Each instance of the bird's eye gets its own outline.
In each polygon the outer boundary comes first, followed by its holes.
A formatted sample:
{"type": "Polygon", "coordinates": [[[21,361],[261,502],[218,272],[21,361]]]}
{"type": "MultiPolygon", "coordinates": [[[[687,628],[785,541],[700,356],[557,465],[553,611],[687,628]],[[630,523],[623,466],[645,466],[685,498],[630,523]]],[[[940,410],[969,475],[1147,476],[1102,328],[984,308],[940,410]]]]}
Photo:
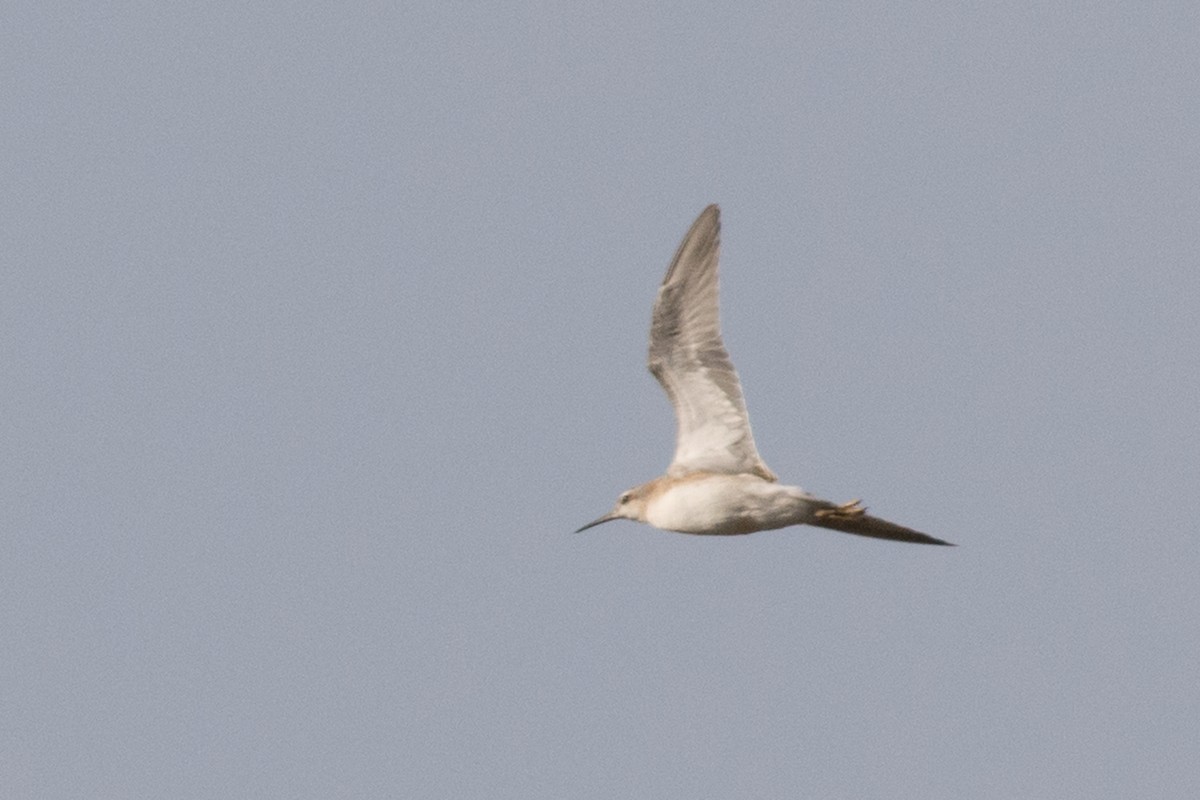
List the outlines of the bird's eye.
{"type": "Polygon", "coordinates": [[[620,496],[619,501],[620,506],[626,504],[630,499],[630,493],[626,492],[620,496]]]}

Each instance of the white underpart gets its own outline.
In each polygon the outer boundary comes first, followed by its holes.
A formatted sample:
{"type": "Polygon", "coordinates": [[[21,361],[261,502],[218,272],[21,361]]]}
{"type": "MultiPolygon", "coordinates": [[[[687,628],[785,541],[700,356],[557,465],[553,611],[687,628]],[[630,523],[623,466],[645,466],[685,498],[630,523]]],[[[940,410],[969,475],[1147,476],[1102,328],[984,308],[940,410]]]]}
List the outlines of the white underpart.
{"type": "Polygon", "coordinates": [[[707,534],[748,533],[810,522],[814,514],[813,498],[798,487],[781,485],[753,475],[721,475],[717,474],[685,480],[671,484],[649,501],[645,511],[645,520],[657,528],[688,533],[707,534]]]}

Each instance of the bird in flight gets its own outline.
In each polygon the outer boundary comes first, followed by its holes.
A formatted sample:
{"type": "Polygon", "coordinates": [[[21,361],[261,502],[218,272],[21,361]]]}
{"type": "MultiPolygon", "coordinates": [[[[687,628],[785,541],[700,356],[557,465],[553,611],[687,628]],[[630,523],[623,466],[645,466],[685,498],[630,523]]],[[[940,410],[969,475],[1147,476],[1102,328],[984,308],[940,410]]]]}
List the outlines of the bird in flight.
{"type": "Polygon", "coordinates": [[[713,535],[735,535],[805,524],[867,537],[922,544],[947,545],[951,543],[867,514],[859,500],[838,504],[813,496],[799,487],[780,484],[758,454],[751,431],[740,382],[720,335],[718,304],[719,207],[711,205],[703,210],[680,244],[658,292],[652,315],[648,367],[670,398],[677,420],[676,452],[666,474],[622,493],[611,511],[577,530],[581,531],[612,520],[629,519],[669,531],[713,535]]]}

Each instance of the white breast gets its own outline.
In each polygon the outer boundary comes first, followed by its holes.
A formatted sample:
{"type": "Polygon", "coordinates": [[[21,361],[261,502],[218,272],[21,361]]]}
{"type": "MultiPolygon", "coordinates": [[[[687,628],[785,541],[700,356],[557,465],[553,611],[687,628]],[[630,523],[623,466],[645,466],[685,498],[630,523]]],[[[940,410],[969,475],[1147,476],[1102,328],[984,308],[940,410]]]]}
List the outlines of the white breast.
{"type": "Polygon", "coordinates": [[[648,502],[645,521],[661,529],[698,534],[739,534],[781,527],[805,521],[810,513],[804,500],[808,496],[796,487],[783,486],[752,475],[732,475],[711,474],[702,476],[689,476],[673,482],[648,502]]]}

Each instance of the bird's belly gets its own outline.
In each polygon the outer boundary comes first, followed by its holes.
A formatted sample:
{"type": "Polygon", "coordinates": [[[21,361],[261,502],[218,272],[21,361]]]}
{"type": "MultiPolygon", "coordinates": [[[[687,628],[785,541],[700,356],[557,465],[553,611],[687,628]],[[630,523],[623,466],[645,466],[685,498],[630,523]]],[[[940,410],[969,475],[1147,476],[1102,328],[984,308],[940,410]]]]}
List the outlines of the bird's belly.
{"type": "Polygon", "coordinates": [[[662,494],[648,505],[646,520],[657,528],[687,533],[715,535],[735,535],[782,527],[802,522],[796,500],[791,489],[750,476],[713,476],[705,479],[682,481],[662,494]]]}

